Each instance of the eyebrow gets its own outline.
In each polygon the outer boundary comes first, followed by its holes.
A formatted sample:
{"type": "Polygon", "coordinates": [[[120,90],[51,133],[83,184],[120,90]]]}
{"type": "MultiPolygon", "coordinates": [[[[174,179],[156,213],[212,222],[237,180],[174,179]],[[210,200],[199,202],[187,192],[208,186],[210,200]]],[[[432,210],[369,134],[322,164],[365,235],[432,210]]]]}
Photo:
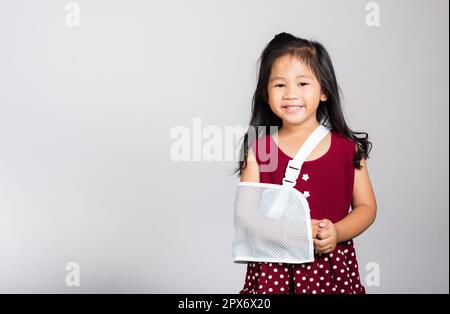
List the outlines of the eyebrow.
{"type": "MultiPolygon", "coordinates": [[[[274,77],[270,78],[270,82],[277,80],[282,79],[282,80],[286,78],[282,77],[276,76],[278,77],[274,77]]],[[[297,75],[296,78],[301,78],[301,77],[309,79],[311,79],[311,77],[307,75],[303,75],[303,74],[301,75],[297,75]]]]}

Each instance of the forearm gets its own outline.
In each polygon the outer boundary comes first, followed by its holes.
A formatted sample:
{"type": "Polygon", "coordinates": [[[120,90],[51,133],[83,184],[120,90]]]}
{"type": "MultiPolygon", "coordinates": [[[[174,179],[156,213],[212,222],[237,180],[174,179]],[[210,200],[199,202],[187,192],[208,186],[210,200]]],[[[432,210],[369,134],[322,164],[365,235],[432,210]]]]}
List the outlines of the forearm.
{"type": "Polygon", "coordinates": [[[343,242],[347,241],[356,237],[366,230],[374,221],[376,216],[376,208],[372,206],[367,205],[364,205],[353,208],[352,210],[347,216],[335,224],[337,231],[338,237],[337,242],[343,242]]]}

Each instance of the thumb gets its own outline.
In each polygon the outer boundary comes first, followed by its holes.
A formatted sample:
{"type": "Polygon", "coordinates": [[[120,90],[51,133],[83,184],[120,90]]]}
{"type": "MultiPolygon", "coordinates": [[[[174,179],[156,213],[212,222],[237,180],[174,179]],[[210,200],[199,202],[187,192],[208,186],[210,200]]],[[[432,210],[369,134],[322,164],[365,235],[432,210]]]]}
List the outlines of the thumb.
{"type": "Polygon", "coordinates": [[[326,228],[328,225],[328,220],[326,219],[324,219],[319,222],[319,227],[322,228],[326,228]]]}

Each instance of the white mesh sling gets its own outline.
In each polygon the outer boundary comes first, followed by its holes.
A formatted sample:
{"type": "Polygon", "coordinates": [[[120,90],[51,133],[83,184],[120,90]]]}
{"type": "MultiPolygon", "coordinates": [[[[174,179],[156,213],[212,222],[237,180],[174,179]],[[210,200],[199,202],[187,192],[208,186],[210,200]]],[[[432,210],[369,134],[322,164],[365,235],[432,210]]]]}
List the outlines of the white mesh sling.
{"type": "Polygon", "coordinates": [[[303,163],[313,150],[330,131],[320,124],[307,139],[293,159],[288,162],[282,185],[274,184],[242,182],[238,183],[234,212],[234,223],[235,233],[232,248],[232,254],[234,262],[260,261],[265,262],[298,263],[313,262],[314,256],[313,241],[311,231],[310,210],[309,205],[304,195],[294,188],[303,163]]]}

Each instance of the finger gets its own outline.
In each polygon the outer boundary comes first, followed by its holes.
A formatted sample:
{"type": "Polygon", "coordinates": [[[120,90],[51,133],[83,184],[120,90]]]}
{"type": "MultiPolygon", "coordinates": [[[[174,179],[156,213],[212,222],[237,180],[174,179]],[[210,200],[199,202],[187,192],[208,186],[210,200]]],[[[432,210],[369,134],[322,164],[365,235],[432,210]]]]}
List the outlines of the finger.
{"type": "Polygon", "coordinates": [[[314,236],[314,238],[316,238],[318,234],[319,230],[319,228],[317,227],[312,227],[311,229],[314,236]]]}
{"type": "Polygon", "coordinates": [[[318,228],[314,226],[311,228],[312,238],[315,239],[318,237],[318,228]]]}
{"type": "Polygon", "coordinates": [[[313,240],[314,246],[314,247],[316,250],[320,250],[321,247],[319,243],[320,240],[316,239],[313,240]]]}
{"type": "Polygon", "coordinates": [[[319,227],[322,228],[328,228],[329,224],[329,220],[327,219],[322,219],[319,223],[319,227]]]}
{"type": "Polygon", "coordinates": [[[331,239],[327,238],[328,239],[322,239],[319,241],[323,241],[319,244],[322,246],[320,246],[322,250],[326,248],[326,247],[330,247],[332,244],[332,243],[331,239]]]}
{"type": "Polygon", "coordinates": [[[320,239],[325,239],[330,237],[331,235],[330,231],[327,229],[321,229],[317,231],[317,238],[320,239]]]}
{"type": "Polygon", "coordinates": [[[314,246],[320,249],[322,249],[329,244],[329,241],[326,240],[314,239],[314,246]]]}
{"type": "Polygon", "coordinates": [[[321,248],[317,248],[316,251],[319,253],[327,253],[331,252],[331,246],[327,245],[329,246],[326,246],[321,248]]]}

